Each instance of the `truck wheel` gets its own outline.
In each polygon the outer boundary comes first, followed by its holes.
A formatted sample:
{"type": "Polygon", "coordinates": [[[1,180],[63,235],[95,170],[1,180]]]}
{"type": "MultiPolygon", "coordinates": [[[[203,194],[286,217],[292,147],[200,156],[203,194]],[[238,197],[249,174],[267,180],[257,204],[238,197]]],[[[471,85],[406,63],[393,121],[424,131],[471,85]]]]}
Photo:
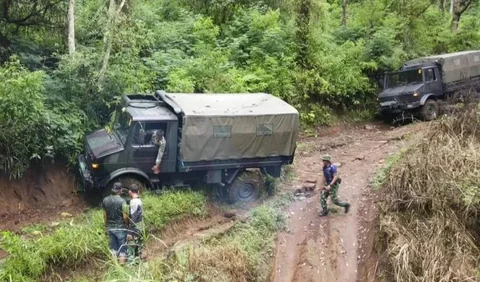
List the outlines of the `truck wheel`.
{"type": "Polygon", "coordinates": [[[228,189],[228,202],[231,204],[238,202],[248,202],[256,200],[259,196],[261,187],[263,186],[264,182],[261,175],[258,173],[247,171],[236,178],[233,182],[228,189]]]}
{"type": "Polygon", "coordinates": [[[436,101],[430,99],[426,101],[426,102],[420,110],[420,114],[422,119],[426,121],[430,121],[436,119],[438,115],[439,107],[436,101]]]}
{"type": "Polygon", "coordinates": [[[113,186],[114,183],[118,182],[122,183],[122,187],[128,188],[133,184],[137,184],[141,192],[145,191],[145,187],[144,183],[137,178],[133,177],[129,175],[124,175],[126,176],[121,176],[114,179],[110,181],[103,191],[103,196],[105,197],[112,194],[112,190],[113,186]]]}

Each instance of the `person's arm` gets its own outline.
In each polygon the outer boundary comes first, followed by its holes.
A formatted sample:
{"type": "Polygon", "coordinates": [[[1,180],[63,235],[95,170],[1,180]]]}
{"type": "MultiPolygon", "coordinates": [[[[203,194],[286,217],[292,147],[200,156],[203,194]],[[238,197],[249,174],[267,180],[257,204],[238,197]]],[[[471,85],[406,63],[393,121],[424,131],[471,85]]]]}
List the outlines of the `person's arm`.
{"type": "Polygon", "coordinates": [[[162,159],[166,146],[166,141],[163,137],[161,141],[160,140],[159,148],[155,164],[158,166],[160,165],[162,159]]]}
{"type": "Polygon", "coordinates": [[[336,168],[337,167],[332,167],[331,170],[332,175],[333,173],[333,177],[331,183],[328,183],[327,188],[326,186],[327,190],[330,190],[333,185],[335,184],[338,179],[338,172],[336,168]]]}
{"type": "Polygon", "coordinates": [[[107,230],[107,226],[108,220],[106,211],[104,209],[104,218],[105,230],[107,230]]]}
{"type": "Polygon", "coordinates": [[[126,201],[122,206],[122,215],[123,221],[125,226],[128,226],[129,224],[129,207],[126,203],[126,201]]]}

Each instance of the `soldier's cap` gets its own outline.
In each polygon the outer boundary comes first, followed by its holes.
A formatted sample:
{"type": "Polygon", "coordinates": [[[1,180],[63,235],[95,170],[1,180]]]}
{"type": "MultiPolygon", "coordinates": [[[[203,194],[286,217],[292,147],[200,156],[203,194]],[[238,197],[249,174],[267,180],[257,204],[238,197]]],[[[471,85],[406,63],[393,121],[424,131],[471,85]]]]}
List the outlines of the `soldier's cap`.
{"type": "Polygon", "coordinates": [[[117,193],[122,191],[122,184],[119,182],[115,182],[113,185],[112,191],[114,192],[118,192],[117,193]]]}
{"type": "Polygon", "coordinates": [[[322,161],[329,161],[330,162],[332,158],[331,157],[330,155],[325,155],[322,157],[322,161]]]}

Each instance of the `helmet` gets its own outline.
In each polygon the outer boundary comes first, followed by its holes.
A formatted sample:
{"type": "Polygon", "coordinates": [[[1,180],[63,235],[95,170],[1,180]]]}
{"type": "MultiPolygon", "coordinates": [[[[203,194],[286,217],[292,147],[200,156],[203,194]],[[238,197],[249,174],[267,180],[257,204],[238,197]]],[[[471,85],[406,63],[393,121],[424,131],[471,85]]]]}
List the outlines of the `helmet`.
{"type": "Polygon", "coordinates": [[[332,158],[331,157],[330,155],[325,155],[322,157],[322,161],[329,161],[330,162],[332,158]]]}

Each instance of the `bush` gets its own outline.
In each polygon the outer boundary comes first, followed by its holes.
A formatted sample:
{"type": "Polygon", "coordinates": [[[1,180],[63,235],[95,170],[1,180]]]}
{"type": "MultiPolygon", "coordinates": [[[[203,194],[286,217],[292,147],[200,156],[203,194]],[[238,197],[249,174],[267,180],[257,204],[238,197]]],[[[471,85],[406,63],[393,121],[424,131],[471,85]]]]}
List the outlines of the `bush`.
{"type": "Polygon", "coordinates": [[[478,162],[478,149],[480,145],[480,114],[475,106],[470,106],[453,116],[431,126],[419,142],[407,150],[391,169],[386,179],[384,190],[385,200],[381,207],[380,232],[386,243],[383,248],[392,272],[386,274],[396,281],[459,281],[474,280],[480,260],[480,249],[476,239],[480,234],[476,218],[480,210],[480,197],[478,191],[478,182],[480,178],[478,162]]]}
{"type": "MultiPolygon", "coordinates": [[[[77,266],[92,257],[107,258],[109,254],[107,240],[104,229],[103,214],[102,210],[94,210],[79,218],[62,225],[51,232],[38,238],[24,238],[9,232],[3,232],[0,246],[9,254],[5,262],[0,269],[0,281],[30,281],[40,279],[49,267],[67,268],[77,266]]],[[[169,192],[161,196],[145,194],[143,198],[145,214],[144,216],[147,230],[156,231],[163,229],[169,222],[191,216],[200,216],[205,214],[205,199],[202,194],[191,192],[169,192]]]]}

